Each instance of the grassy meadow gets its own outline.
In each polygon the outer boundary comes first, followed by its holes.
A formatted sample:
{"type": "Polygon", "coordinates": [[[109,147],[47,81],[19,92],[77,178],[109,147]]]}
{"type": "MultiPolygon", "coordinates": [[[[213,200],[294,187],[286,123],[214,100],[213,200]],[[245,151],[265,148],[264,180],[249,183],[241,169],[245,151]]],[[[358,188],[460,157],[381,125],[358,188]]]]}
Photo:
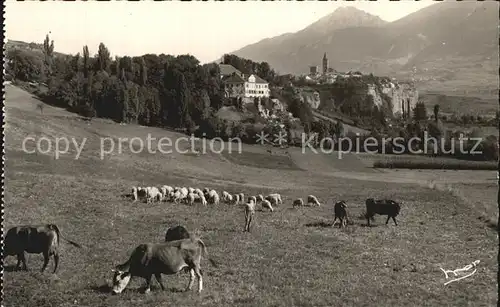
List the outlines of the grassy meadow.
{"type": "Polygon", "coordinates": [[[100,138],[146,138],[148,134],[158,139],[162,137],[179,138],[180,134],[156,128],[119,124],[95,118],[90,123],[76,115],[47,105],[41,115],[37,100],[21,89],[6,85],[6,116],[5,229],[21,224],[56,223],[66,237],[83,245],[81,250],[61,241],[61,261],[58,274],[52,275],[52,259],[45,274],[39,273],[43,260],[41,255],[27,255],[29,272],[14,272],[15,257],[6,258],[3,289],[5,306],[215,306],[280,306],[494,306],[497,301],[497,235],[483,217],[495,218],[497,213],[496,171],[385,170],[374,169],[370,159],[362,155],[347,154],[341,160],[335,155],[302,153],[300,148],[267,151],[265,147],[243,145],[241,153],[227,151],[205,154],[131,152],[128,142],[124,142],[121,154],[116,147],[113,153],[100,158],[100,138]],[[202,238],[211,257],[221,265],[216,269],[203,259],[204,289],[202,293],[178,292],[188,284],[188,273],[163,277],[167,291],[161,291],[156,281],[152,281],[152,292],[146,295],[139,292],[145,281],[140,278],[133,279],[124,293],[113,297],[109,292],[112,267],[126,261],[133,248],[143,242],[162,242],[167,227],[182,224],[202,238]],[[257,211],[252,233],[243,233],[244,214],[241,207],[222,204],[217,207],[190,206],[181,204],[133,202],[124,197],[133,185],[162,185],[206,187],[249,195],[277,192],[282,194],[284,203],[273,212],[257,211]],[[86,139],[81,155],[77,160],[75,146],[71,144],[69,152],[56,159],[53,153],[25,153],[22,149],[23,140],[29,136],[68,137],[80,144],[86,139]],[[359,219],[367,197],[390,198],[403,202],[397,226],[379,216],[372,227],[366,227],[366,221],[359,219]],[[463,267],[480,259],[477,274],[444,287],[445,277],[440,267],[450,270],[463,267]],[[333,205],[336,200],[347,200],[349,213],[354,223],[343,229],[332,227],[333,205]],[[298,197],[306,198],[308,194],[315,194],[322,203],[321,207],[292,209],[291,202],[298,197]]]}

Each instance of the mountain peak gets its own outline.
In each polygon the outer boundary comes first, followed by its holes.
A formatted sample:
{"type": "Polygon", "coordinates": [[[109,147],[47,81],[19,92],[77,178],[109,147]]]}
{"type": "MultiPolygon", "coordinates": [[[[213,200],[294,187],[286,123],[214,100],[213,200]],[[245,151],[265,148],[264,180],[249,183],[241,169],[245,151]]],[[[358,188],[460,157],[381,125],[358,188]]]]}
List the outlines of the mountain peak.
{"type": "Polygon", "coordinates": [[[345,28],[356,27],[376,27],[381,26],[387,23],[379,17],[368,13],[362,10],[356,8],[352,6],[344,6],[338,8],[330,14],[320,19],[316,22],[310,25],[308,29],[314,30],[320,32],[328,32],[345,28]]]}

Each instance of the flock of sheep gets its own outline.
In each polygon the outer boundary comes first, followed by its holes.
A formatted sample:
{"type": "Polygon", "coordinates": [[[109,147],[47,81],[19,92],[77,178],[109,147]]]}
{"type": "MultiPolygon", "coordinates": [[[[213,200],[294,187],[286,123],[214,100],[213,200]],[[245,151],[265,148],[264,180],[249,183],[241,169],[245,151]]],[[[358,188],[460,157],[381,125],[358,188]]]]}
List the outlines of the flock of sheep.
{"type": "MultiPolygon", "coordinates": [[[[270,194],[265,197],[261,194],[249,197],[245,204],[245,197],[244,193],[231,194],[226,191],[222,191],[221,195],[215,190],[207,188],[202,189],[189,187],[173,187],[168,185],[164,185],[160,187],[132,187],[132,198],[136,201],[140,199],[145,199],[147,203],[158,201],[169,201],[175,203],[184,203],[189,205],[193,205],[197,202],[205,206],[209,204],[217,205],[222,202],[227,204],[238,205],[243,205],[245,208],[245,231],[250,231],[250,227],[255,211],[256,206],[260,204],[262,208],[274,212],[273,206],[281,205],[283,202],[281,195],[277,193],[270,194]]],[[[302,198],[298,198],[292,202],[293,207],[298,207],[308,205],[320,206],[321,205],[316,196],[312,195],[308,195],[306,204],[302,198]]]]}
{"type": "MultiPolygon", "coordinates": [[[[158,201],[168,201],[176,203],[185,203],[193,206],[197,202],[205,206],[209,204],[217,205],[222,202],[228,204],[239,205],[243,205],[245,209],[245,224],[244,231],[250,231],[250,226],[252,222],[256,207],[259,203],[263,209],[267,209],[272,212],[274,211],[273,206],[277,206],[283,204],[283,200],[280,194],[276,193],[269,194],[265,197],[261,194],[254,196],[250,196],[246,203],[244,193],[231,194],[226,191],[222,191],[221,195],[215,190],[207,188],[202,189],[189,187],[173,187],[166,184],[161,187],[132,187],[132,196],[134,200],[145,199],[147,203],[158,201]]],[[[401,208],[400,204],[392,200],[385,199],[381,200],[376,200],[372,198],[368,198],[365,203],[366,207],[365,217],[369,225],[375,214],[383,215],[387,215],[386,225],[391,217],[397,226],[396,216],[399,214],[401,208]]],[[[346,227],[348,220],[347,205],[345,201],[337,201],[334,206],[334,226],[338,218],[340,222],[339,227],[346,227]]],[[[301,207],[306,205],[321,206],[317,197],[313,195],[308,195],[306,204],[302,198],[297,198],[292,203],[292,207],[301,207]]]]}

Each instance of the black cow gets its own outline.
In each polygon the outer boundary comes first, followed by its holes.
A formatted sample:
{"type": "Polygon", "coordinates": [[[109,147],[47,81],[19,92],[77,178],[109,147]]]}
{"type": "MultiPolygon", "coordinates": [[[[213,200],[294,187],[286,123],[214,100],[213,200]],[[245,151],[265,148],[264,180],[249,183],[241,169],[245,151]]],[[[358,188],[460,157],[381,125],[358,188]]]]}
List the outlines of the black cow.
{"type": "Polygon", "coordinates": [[[368,226],[370,226],[370,218],[373,222],[375,214],[383,215],[387,215],[386,226],[390,218],[392,218],[396,226],[398,225],[396,220],[396,216],[398,216],[400,212],[401,208],[400,204],[392,200],[385,199],[383,200],[375,200],[372,198],[368,198],[365,203],[367,212],[366,213],[366,217],[368,222],[368,226]]]}
{"type": "Polygon", "coordinates": [[[53,224],[49,224],[45,225],[32,225],[16,226],[9,229],[6,234],[5,241],[4,257],[17,255],[17,261],[16,270],[20,269],[22,263],[22,269],[28,270],[25,257],[25,252],[29,253],[38,254],[42,253],[44,258],[43,266],[40,272],[44,272],[49,262],[50,256],[53,256],[54,260],[54,269],[53,273],[57,272],[59,260],[59,250],[60,238],[64,239],[74,246],[81,248],[81,246],[77,243],[67,239],[62,236],[58,227],[53,224]]]}
{"type": "Polygon", "coordinates": [[[180,225],[173,227],[167,229],[167,231],[165,235],[165,242],[187,239],[191,237],[190,234],[186,228],[180,225]]]}

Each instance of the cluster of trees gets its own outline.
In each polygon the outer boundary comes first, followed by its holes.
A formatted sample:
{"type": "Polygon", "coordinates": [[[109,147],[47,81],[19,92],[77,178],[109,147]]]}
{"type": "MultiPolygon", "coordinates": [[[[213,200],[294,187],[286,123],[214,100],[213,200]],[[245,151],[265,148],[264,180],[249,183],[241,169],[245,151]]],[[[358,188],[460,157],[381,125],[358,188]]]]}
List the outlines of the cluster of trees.
{"type": "MultiPolygon", "coordinates": [[[[225,98],[218,64],[209,64],[201,65],[195,57],[188,55],[173,56],[148,54],[137,57],[128,56],[111,58],[109,50],[101,43],[95,56],[90,56],[88,47],[84,46],[81,54],[71,55],[54,55],[54,43],[47,37],[39,50],[15,48],[9,49],[7,55],[7,72],[15,81],[36,82],[46,85],[47,90],[36,93],[47,103],[61,107],[88,117],[108,118],[120,123],[136,123],[141,125],[180,129],[208,138],[219,137],[225,139],[238,137],[246,142],[255,143],[255,136],[263,130],[276,130],[279,126],[257,118],[251,122],[236,123],[218,118],[215,113],[225,104],[235,103],[225,98]]],[[[223,63],[230,64],[246,74],[254,73],[271,82],[278,77],[266,62],[257,63],[231,55],[224,55],[223,63]]],[[[297,124],[292,124],[283,118],[277,121],[285,124],[288,129],[297,124]]],[[[272,107],[269,100],[264,99],[259,102],[268,108],[272,107]]],[[[244,108],[240,99],[235,105],[242,111],[244,108]]],[[[299,117],[301,111],[293,111],[299,117]]]]}
{"type": "Polygon", "coordinates": [[[272,69],[268,63],[266,62],[257,63],[247,59],[241,58],[235,55],[229,54],[225,54],[222,59],[222,63],[231,65],[246,75],[255,74],[268,82],[273,85],[275,84],[275,80],[277,76],[276,72],[272,69]]]}

